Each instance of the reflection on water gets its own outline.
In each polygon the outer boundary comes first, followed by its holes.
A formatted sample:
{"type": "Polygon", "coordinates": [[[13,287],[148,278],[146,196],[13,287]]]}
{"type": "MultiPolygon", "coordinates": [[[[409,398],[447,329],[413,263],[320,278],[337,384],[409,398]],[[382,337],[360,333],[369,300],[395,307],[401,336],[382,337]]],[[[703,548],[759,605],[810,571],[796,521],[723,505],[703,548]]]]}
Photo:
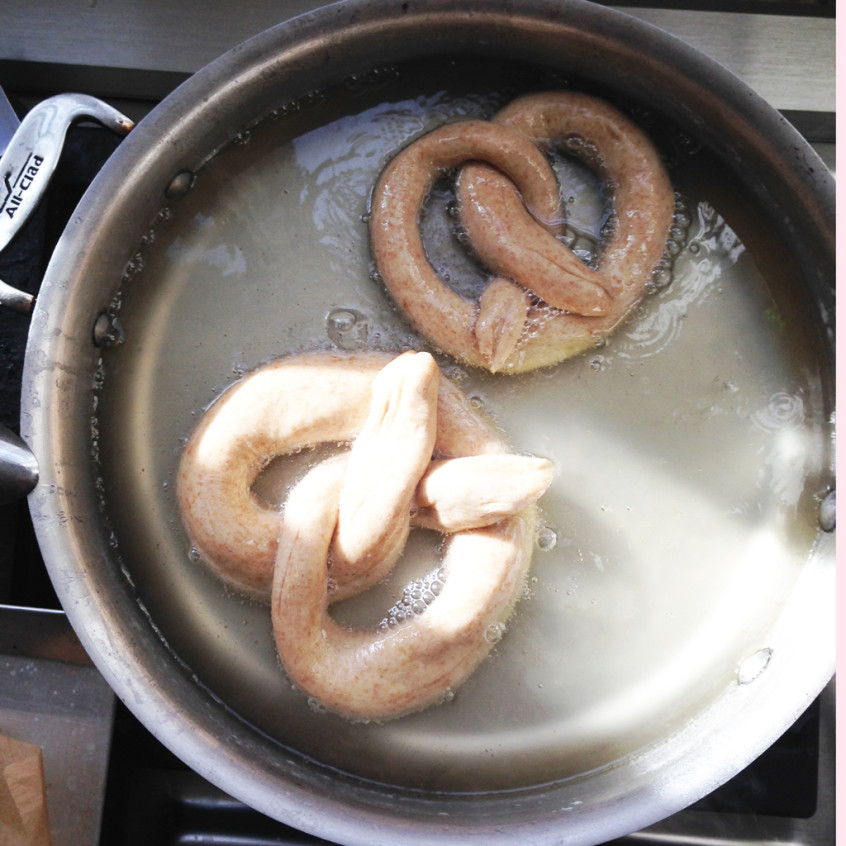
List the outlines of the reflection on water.
{"type": "Polygon", "coordinates": [[[752,416],[753,422],[766,432],[773,432],[800,427],[804,420],[804,404],[801,396],[795,395],[782,390],[775,393],[770,397],[765,406],[755,411],[752,416]]]}
{"type": "Polygon", "coordinates": [[[690,309],[706,298],[719,292],[719,286],[729,268],[734,267],[745,251],[743,244],[721,215],[706,201],[698,201],[695,207],[695,215],[688,233],[687,252],[676,259],[672,283],[672,290],[666,294],[656,293],[657,306],[651,301],[639,310],[636,316],[621,332],[622,339],[617,346],[617,354],[624,358],[646,357],[660,353],[676,340],[683,330],[690,309]]]}
{"type": "Polygon", "coordinates": [[[491,113],[496,109],[493,96],[469,96],[457,99],[447,97],[443,91],[432,95],[396,102],[383,103],[361,113],[318,128],[294,140],[292,145],[296,164],[301,168],[310,185],[307,201],[311,211],[311,218],[322,245],[343,256],[349,255],[349,230],[361,228],[361,216],[373,187],[374,177],[385,163],[386,152],[400,149],[426,130],[448,121],[491,113]]]}

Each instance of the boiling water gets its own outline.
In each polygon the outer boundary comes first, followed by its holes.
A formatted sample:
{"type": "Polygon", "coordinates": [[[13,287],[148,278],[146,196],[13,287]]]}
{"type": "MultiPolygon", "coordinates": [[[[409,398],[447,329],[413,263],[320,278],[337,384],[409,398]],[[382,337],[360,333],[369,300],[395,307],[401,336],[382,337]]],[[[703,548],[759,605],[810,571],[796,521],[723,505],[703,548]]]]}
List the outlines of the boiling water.
{"type": "MultiPolygon", "coordinates": [[[[553,368],[517,377],[491,376],[438,357],[443,368],[502,429],[516,451],[552,458],[558,474],[540,503],[542,519],[526,594],[481,668],[441,706],[383,725],[348,722],[321,710],[290,686],[274,652],[268,607],[226,590],[196,559],[180,524],[173,488],[182,445],[207,406],[239,376],[278,356],[313,349],[427,349],[391,305],[371,262],[367,226],[369,192],[386,161],[414,136],[447,120],[489,116],[523,88],[549,86],[521,70],[444,67],[440,72],[389,71],[368,80],[350,80],[339,95],[285,109],[235,140],[200,173],[192,191],[163,211],[128,271],[118,306],[126,341],[104,353],[96,417],[105,501],[121,559],[144,607],[170,647],[212,694],[271,738],[325,764],[363,777],[413,787],[459,790],[505,789],[565,778],[609,765],[680,725],[736,681],[739,662],[766,646],[767,633],[806,559],[816,531],[816,509],[831,469],[822,374],[814,362],[801,304],[789,294],[793,271],[784,253],[714,161],[660,122],[651,122],[681,199],[672,269],[608,344],[553,368]]],[[[401,605],[409,581],[437,582],[438,538],[415,531],[406,556],[388,581],[333,612],[346,624],[375,625],[401,605]]],[[[457,238],[446,186],[437,186],[421,221],[432,261],[456,288],[473,295],[485,279],[457,238]]],[[[571,241],[590,260],[607,214],[593,177],[580,166],[559,158],[571,241]]],[[[305,453],[293,469],[279,461],[260,483],[262,496],[278,500],[312,458],[305,453]]]]}

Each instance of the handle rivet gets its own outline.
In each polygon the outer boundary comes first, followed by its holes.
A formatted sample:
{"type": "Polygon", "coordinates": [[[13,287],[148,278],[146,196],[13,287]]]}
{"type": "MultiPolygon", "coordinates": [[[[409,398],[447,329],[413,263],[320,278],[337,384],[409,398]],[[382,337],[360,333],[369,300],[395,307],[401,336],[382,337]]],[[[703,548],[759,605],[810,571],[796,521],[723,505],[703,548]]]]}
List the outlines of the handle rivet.
{"type": "Polygon", "coordinates": [[[186,195],[193,187],[196,181],[196,174],[189,170],[184,170],[175,175],[165,190],[165,196],[169,199],[175,199],[186,195]]]}

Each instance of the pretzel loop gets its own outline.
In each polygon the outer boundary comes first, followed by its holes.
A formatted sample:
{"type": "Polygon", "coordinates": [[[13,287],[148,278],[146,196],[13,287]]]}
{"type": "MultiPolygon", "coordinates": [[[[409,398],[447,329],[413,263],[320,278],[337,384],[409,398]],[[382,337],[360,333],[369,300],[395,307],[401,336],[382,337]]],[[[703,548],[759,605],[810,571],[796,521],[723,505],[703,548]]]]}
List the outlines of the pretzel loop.
{"type": "Polygon", "coordinates": [[[280,658],[291,680],[314,700],[334,711],[358,719],[389,719],[437,702],[475,669],[491,648],[490,626],[503,627],[521,593],[530,559],[535,520],[534,503],[551,481],[553,467],[547,460],[513,454],[492,427],[481,418],[463,394],[444,379],[429,353],[405,353],[393,359],[379,354],[339,355],[319,353],[285,358],[259,369],[225,394],[205,415],[187,443],[179,469],[178,495],[186,528],[196,548],[216,572],[239,588],[270,597],[274,635],[280,658]],[[399,558],[412,523],[449,535],[442,567],[447,577],[442,591],[422,614],[392,628],[353,632],[334,622],[328,611],[330,603],[359,593],[387,575],[399,558]],[[249,492],[262,466],[270,459],[322,441],[353,441],[348,452],[316,464],[290,491],[280,516],[249,492]]]}
{"type": "Polygon", "coordinates": [[[518,98],[489,121],[467,121],[443,126],[414,141],[390,161],[375,185],[371,207],[370,232],[373,255],[386,287],[415,328],[441,349],[467,363],[496,372],[519,373],[555,363],[594,345],[616,329],[644,294],[668,241],[674,207],[674,191],[656,150],[646,135],[613,107],[595,98],[573,92],[553,92],[518,98]],[[493,276],[477,304],[447,287],[428,261],[418,228],[419,209],[439,172],[463,165],[456,186],[461,219],[473,250],[493,276]],[[556,222],[562,219],[559,187],[542,151],[560,144],[598,172],[613,199],[615,224],[594,271],[587,267],[557,237],[556,222]]]}

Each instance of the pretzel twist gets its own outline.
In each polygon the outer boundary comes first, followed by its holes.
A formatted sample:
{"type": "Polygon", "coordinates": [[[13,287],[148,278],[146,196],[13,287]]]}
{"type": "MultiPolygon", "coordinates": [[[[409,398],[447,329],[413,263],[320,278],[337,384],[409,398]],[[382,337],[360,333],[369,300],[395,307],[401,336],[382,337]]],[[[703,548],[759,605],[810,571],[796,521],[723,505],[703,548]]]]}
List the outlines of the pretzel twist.
{"type": "Polygon", "coordinates": [[[496,372],[520,373],[558,362],[596,344],[616,329],[646,292],[653,271],[663,255],[672,222],[674,199],[672,186],[656,150],[646,135],[614,108],[600,100],[579,93],[557,92],[520,97],[488,121],[469,121],[443,126],[414,141],[390,161],[374,187],[370,220],[371,247],[378,269],[394,300],[416,328],[441,349],[467,363],[496,372]],[[476,304],[445,285],[427,259],[418,226],[419,209],[439,172],[463,165],[456,187],[460,216],[473,250],[494,276],[476,304]],[[585,266],[557,237],[562,216],[559,187],[542,151],[559,144],[598,172],[614,202],[614,230],[603,249],[596,271],[585,266]]]}
{"type": "Polygon", "coordinates": [[[178,495],[186,527],[194,545],[217,572],[240,589],[271,596],[271,614],[278,653],[292,681],[319,704],[352,718],[389,719],[437,702],[474,670],[493,645],[485,631],[505,624],[522,589],[529,563],[536,516],[533,504],[552,480],[552,465],[546,460],[511,454],[497,432],[480,417],[464,395],[444,379],[429,353],[406,353],[396,358],[372,353],[343,356],[321,353],[284,358],[259,369],[228,392],[205,415],[187,443],[179,468],[178,495]],[[354,632],[335,623],[327,611],[331,603],[364,590],[389,572],[401,553],[412,523],[449,534],[442,566],[447,574],[444,589],[423,614],[393,628],[354,632]],[[281,517],[250,492],[253,481],[270,459],[319,442],[353,440],[349,453],[316,464],[289,492],[281,517]]]}

